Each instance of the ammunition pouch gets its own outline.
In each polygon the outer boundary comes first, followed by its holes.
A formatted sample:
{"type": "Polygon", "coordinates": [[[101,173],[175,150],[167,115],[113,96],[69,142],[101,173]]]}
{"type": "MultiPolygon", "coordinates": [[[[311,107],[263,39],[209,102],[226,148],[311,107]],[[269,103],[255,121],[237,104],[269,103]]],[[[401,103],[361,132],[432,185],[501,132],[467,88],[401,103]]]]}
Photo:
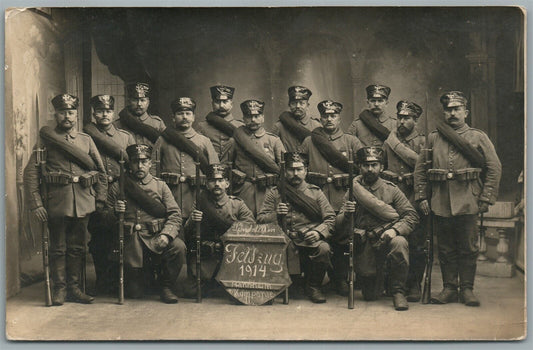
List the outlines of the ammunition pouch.
{"type": "MultiPolygon", "coordinates": [[[[160,173],[160,177],[163,181],[169,185],[173,185],[174,186],[178,185],[182,183],[188,183],[192,187],[196,186],[196,181],[195,176],[188,176],[181,174],[177,173],[165,172],[160,173]]],[[[200,186],[205,186],[206,182],[206,177],[202,175],[200,177],[200,186]]]]}
{"type": "Polygon", "coordinates": [[[307,182],[315,185],[321,188],[327,183],[327,176],[319,173],[313,172],[308,172],[306,179],[307,182]]]}
{"type": "Polygon", "coordinates": [[[396,184],[402,183],[407,185],[409,186],[413,186],[414,184],[414,177],[413,173],[398,174],[389,170],[386,170],[381,173],[381,177],[386,180],[390,181],[396,184]]]}
{"type": "Polygon", "coordinates": [[[163,228],[166,221],[165,219],[157,219],[149,221],[142,223],[124,222],[124,231],[125,235],[132,235],[133,232],[146,230],[152,235],[158,234],[163,228]]]}
{"type": "Polygon", "coordinates": [[[232,185],[241,185],[245,182],[246,176],[247,175],[243,172],[237,169],[233,169],[231,170],[232,174],[232,185]]]}
{"type": "Polygon", "coordinates": [[[87,188],[92,186],[98,181],[99,171],[92,171],[85,173],[78,176],[72,176],[72,175],[60,172],[48,172],[44,177],[44,179],[47,184],[58,185],[67,185],[71,183],[79,183],[82,187],[87,188]]]}
{"type": "Polygon", "coordinates": [[[254,184],[260,188],[263,189],[272,186],[276,185],[278,180],[278,176],[275,174],[263,174],[265,175],[260,175],[256,177],[246,177],[246,180],[254,184]]]}
{"type": "Polygon", "coordinates": [[[308,172],[306,180],[307,182],[315,185],[321,188],[327,184],[332,184],[338,189],[347,189],[349,185],[349,174],[334,174],[328,177],[327,175],[315,172],[308,172]]]}
{"type": "Polygon", "coordinates": [[[471,181],[479,179],[482,169],[480,168],[466,168],[457,170],[435,169],[428,169],[428,178],[430,182],[453,181],[451,180],[462,181],[471,181]]]}

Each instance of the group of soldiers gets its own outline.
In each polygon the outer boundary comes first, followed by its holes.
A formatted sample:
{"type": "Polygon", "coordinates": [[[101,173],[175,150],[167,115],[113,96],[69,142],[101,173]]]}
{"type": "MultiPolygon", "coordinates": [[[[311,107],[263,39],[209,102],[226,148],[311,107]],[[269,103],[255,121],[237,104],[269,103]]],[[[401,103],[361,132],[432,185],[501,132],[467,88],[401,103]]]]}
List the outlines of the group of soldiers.
{"type": "Polygon", "coordinates": [[[282,112],[271,133],[265,130],[264,102],[252,99],[241,102],[242,120],[233,114],[234,88],[222,85],[210,87],[213,110],[194,129],[196,102],[189,97],[179,97],[171,103],[171,125],[166,126],[162,119],[148,113],[151,89],[147,83],[128,84],[126,107],[115,116],[113,95],[97,95],[90,100],[94,121],[83,126],[83,132],[77,131],[78,98],[67,93],[53,98],[56,128],[41,127],[39,142],[25,171],[25,183],[33,214],[48,226],[50,235],[49,267],[53,284],[52,305],[62,305],[66,300],[91,304],[94,298],[81,289],[87,229],[90,235],[89,249],[93,257],[97,280],[96,292],[107,293],[117,289],[117,228],[120,224],[124,231],[124,276],[126,297],[139,298],[157,279],[161,300],[166,303],[177,303],[176,282],[183,265],[187,265],[185,297],[193,297],[201,286],[193,282],[201,276],[204,294],[219,269],[223,250],[220,237],[237,221],[255,223],[280,223],[290,241],[287,253],[289,272],[293,278],[292,291],[303,290],[313,303],[322,303],[327,300],[322,288],[327,274],[337,293],[346,296],[353,286],[347,283],[353,275],[347,245],[352,242],[356,280],[366,301],[375,300],[385,293],[391,296],[396,310],[408,310],[408,301],[420,301],[426,253],[424,249],[429,217],[433,217],[444,289],[430,301],[441,304],[460,301],[469,306],[480,305],[473,291],[478,248],[476,217],[496,201],[502,167],[487,134],[466,125],[467,98],[456,90],[441,96],[444,118],[428,136],[420,135],[416,126],[423,109],[412,101],[399,101],[395,117],[385,113],[391,89],[382,85],[370,85],[366,89],[368,108],[355,118],[346,134],[340,127],[342,104],[328,99],[317,104],[319,117],[313,117],[309,102],[312,92],[302,85],[288,88],[289,110],[282,112]],[[193,268],[198,248],[202,253],[202,270],[197,272],[193,268]],[[201,247],[195,243],[195,229],[200,225],[201,247]]]}

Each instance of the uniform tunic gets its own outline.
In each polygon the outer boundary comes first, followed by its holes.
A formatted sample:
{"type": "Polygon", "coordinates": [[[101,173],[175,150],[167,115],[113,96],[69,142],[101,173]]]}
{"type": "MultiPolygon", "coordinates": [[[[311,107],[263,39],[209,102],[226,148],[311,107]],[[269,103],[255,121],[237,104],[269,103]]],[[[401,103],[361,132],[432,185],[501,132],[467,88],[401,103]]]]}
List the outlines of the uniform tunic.
{"type": "MultiPolygon", "coordinates": [[[[211,141],[218,156],[219,160],[223,163],[227,163],[231,161],[229,153],[232,145],[231,140],[233,139],[227,135],[214,127],[205,120],[200,122],[199,122],[196,128],[199,133],[209,138],[211,141]]],[[[235,119],[231,113],[223,118],[232,125],[237,128],[244,125],[243,121],[235,119]]]]}
{"type": "MultiPolygon", "coordinates": [[[[278,120],[273,126],[272,133],[279,136],[287,152],[295,152],[299,150],[300,143],[296,137],[286,129],[284,125],[278,120]]],[[[322,126],[319,120],[306,114],[302,119],[298,119],[298,118],[294,116],[294,119],[298,121],[302,126],[311,131],[318,127],[322,126]]]]}
{"type": "MultiPolygon", "coordinates": [[[[364,146],[382,146],[383,142],[377,136],[373,134],[358,116],[351,124],[347,132],[357,137],[362,142],[364,146]]],[[[383,126],[390,130],[394,130],[396,127],[396,117],[387,115],[384,113],[376,119],[380,122],[383,126]]]]}
{"type": "MultiPolygon", "coordinates": [[[[233,190],[236,195],[240,197],[255,215],[263,202],[265,193],[267,188],[262,186],[258,186],[255,181],[257,177],[265,175],[265,173],[245,152],[234,140],[232,140],[233,146],[231,152],[231,159],[233,160],[235,168],[246,174],[246,181],[240,186],[235,186],[233,190]]],[[[285,150],[280,138],[273,134],[266,131],[262,128],[254,133],[248,132],[248,138],[267,154],[267,156],[279,164],[282,158],[282,154],[285,150]]]]}
{"type": "MultiPolygon", "coordinates": [[[[160,158],[160,164],[161,172],[167,172],[176,173],[187,178],[196,175],[196,168],[194,158],[187,153],[180,150],[170,143],[163,137],[159,137],[155,144],[153,152],[158,151],[160,158]]],[[[177,202],[181,209],[183,218],[187,218],[191,212],[195,191],[194,187],[190,185],[190,182],[182,182],[179,184],[168,184],[177,202]]],[[[196,145],[197,145],[202,152],[207,155],[209,164],[214,164],[220,162],[213,146],[208,138],[198,133],[192,128],[182,134],[187,138],[196,145]]]]}
{"type": "MultiPolygon", "coordinates": [[[[166,127],[164,122],[160,117],[155,115],[151,115],[145,112],[142,116],[134,116],[126,109],[124,109],[125,112],[131,115],[135,118],[137,118],[143,123],[153,127],[160,132],[164,131],[166,127]]],[[[122,129],[128,132],[133,135],[136,144],[146,144],[152,146],[154,145],[149,139],[141,135],[130,129],[119,119],[113,123],[117,128],[122,129]]]]}
{"type": "MultiPolygon", "coordinates": [[[[307,137],[300,147],[301,152],[308,154],[309,162],[308,171],[321,174],[329,178],[337,174],[343,174],[348,177],[348,174],[333,166],[329,162],[320,152],[313,142],[311,137],[307,137]]],[[[360,141],[355,136],[344,133],[341,129],[329,136],[329,140],[337,150],[339,150],[347,159],[350,153],[355,163],[356,151],[363,147],[360,141]]],[[[338,212],[342,206],[347,187],[345,186],[341,187],[337,186],[332,182],[326,184],[321,188],[326,197],[335,211],[338,212]]]]}

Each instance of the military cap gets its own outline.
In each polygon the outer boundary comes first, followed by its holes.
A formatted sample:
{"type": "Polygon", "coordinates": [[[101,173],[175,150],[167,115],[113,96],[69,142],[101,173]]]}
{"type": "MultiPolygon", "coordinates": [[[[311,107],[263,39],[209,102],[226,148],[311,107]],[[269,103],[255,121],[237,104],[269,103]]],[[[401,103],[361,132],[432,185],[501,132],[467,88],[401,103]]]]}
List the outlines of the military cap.
{"type": "Polygon", "coordinates": [[[90,103],[93,109],[107,109],[114,110],[114,97],[110,95],[95,95],[97,96],[94,96],[90,99],[90,103]]]}
{"type": "Polygon", "coordinates": [[[229,174],[230,168],[222,164],[210,164],[208,168],[206,174],[207,179],[220,179],[224,178],[227,179],[229,178],[229,174]]]}
{"type": "Polygon", "coordinates": [[[188,97],[179,97],[172,102],[171,105],[172,112],[174,113],[178,111],[188,110],[194,112],[196,107],[196,105],[195,101],[188,97]]]}
{"type": "Polygon", "coordinates": [[[309,100],[312,94],[312,93],[308,88],[301,86],[292,86],[288,88],[289,101],[302,100],[309,100]]]}
{"type": "Polygon", "coordinates": [[[356,158],[358,163],[370,162],[374,162],[376,161],[382,163],[383,163],[383,151],[381,147],[370,146],[368,147],[364,147],[359,149],[356,153],[356,158]]]}
{"type": "Polygon", "coordinates": [[[129,160],[138,159],[151,159],[152,149],[152,147],[148,145],[144,144],[135,144],[131,145],[126,148],[126,152],[128,155],[129,160]]]}
{"type": "Polygon", "coordinates": [[[146,83],[139,82],[127,85],[127,94],[129,98],[143,98],[150,97],[150,86],[146,83]]]}
{"type": "Polygon", "coordinates": [[[304,153],[298,152],[288,152],[284,153],[284,160],[287,168],[306,166],[307,166],[308,162],[308,155],[304,153]]]}
{"type": "Polygon", "coordinates": [[[54,97],[51,101],[52,104],[55,110],[60,110],[77,109],[79,105],[79,101],[78,97],[75,96],[70,94],[62,94],[54,97]]]}
{"type": "Polygon", "coordinates": [[[211,96],[212,100],[229,100],[233,99],[235,88],[227,86],[221,85],[218,85],[210,87],[211,96]]]}
{"type": "Polygon", "coordinates": [[[396,106],[397,110],[397,115],[404,115],[411,116],[415,118],[421,117],[420,116],[422,112],[422,108],[418,105],[416,103],[404,100],[400,100],[396,106]]]}
{"type": "Polygon", "coordinates": [[[388,99],[388,98],[390,94],[391,90],[389,87],[382,85],[377,84],[373,84],[366,87],[367,99],[376,98],[383,98],[388,99]]]}
{"type": "Polygon", "coordinates": [[[460,106],[466,106],[467,104],[467,99],[463,92],[457,91],[451,91],[446,93],[441,96],[440,101],[444,108],[460,106]]]}
{"type": "Polygon", "coordinates": [[[263,114],[265,103],[261,101],[255,100],[247,100],[240,104],[240,106],[242,111],[244,115],[258,115],[263,114]]]}
{"type": "Polygon", "coordinates": [[[341,103],[332,101],[333,100],[327,100],[320,102],[317,106],[317,107],[321,115],[324,114],[337,114],[341,112],[343,108],[343,106],[341,103]]]}

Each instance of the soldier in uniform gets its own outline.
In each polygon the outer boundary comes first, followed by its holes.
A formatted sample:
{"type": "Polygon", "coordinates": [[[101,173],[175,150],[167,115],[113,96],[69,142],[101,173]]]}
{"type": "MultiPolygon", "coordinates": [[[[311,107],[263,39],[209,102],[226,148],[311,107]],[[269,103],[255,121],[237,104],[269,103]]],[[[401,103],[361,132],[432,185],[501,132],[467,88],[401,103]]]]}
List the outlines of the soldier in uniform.
{"type": "Polygon", "coordinates": [[[354,179],[353,186],[354,198],[348,198],[348,193],[345,197],[345,202],[337,217],[337,235],[352,234],[352,228],[348,227],[349,215],[355,215],[353,233],[355,233],[355,264],[357,277],[361,284],[364,299],[368,301],[375,300],[380,296],[383,290],[383,278],[385,274],[385,265],[389,265],[389,284],[393,298],[394,308],[399,311],[408,309],[408,303],[405,297],[407,276],[409,267],[409,249],[406,237],[411,233],[418,222],[418,215],[401,190],[391,182],[380,178],[380,174],[383,169],[383,152],[381,148],[375,147],[363,147],[357,153],[357,158],[360,174],[354,179]]]}
{"type": "Polygon", "coordinates": [[[366,87],[368,109],[363,110],[354,120],[348,129],[348,133],[354,135],[359,138],[362,143],[366,146],[381,146],[387,138],[390,131],[396,128],[396,118],[386,114],[385,109],[387,105],[391,89],[386,86],[373,84],[366,87]]]}
{"type": "MultiPolygon", "coordinates": [[[[93,110],[93,116],[95,123],[89,123],[84,126],[84,131],[92,137],[101,155],[107,176],[108,188],[118,186],[118,181],[120,174],[120,166],[118,162],[122,159],[127,161],[126,147],[136,143],[132,135],[125,131],[118,129],[113,125],[114,115],[114,97],[109,95],[98,95],[91,98],[90,102],[93,110]]],[[[116,219],[113,212],[113,207],[107,207],[92,214],[89,220],[88,229],[91,234],[91,240],[89,244],[89,250],[92,254],[96,275],[96,292],[103,293],[111,290],[118,275],[117,267],[110,259],[117,242],[115,229],[116,219]]]]}
{"type": "Polygon", "coordinates": [[[134,137],[136,144],[146,144],[153,146],[160,134],[166,127],[162,119],[156,115],[152,115],[147,112],[150,104],[150,98],[151,90],[149,85],[145,83],[136,83],[127,85],[127,106],[119,112],[119,118],[115,123],[116,127],[130,132],[134,137]]]}
{"type": "Polygon", "coordinates": [[[206,179],[203,177],[210,164],[218,163],[219,159],[211,142],[208,138],[196,132],[192,126],[195,119],[195,111],[196,105],[195,101],[188,97],[179,97],[171,103],[173,127],[165,130],[155,144],[153,151],[159,153],[160,163],[160,170],[158,176],[167,183],[180,207],[184,221],[188,218],[192,209],[195,187],[199,183],[203,188],[206,179]],[[196,172],[195,161],[198,153],[200,163],[201,179],[195,179],[196,172]]]}
{"type": "Polygon", "coordinates": [[[289,102],[289,111],[285,111],[280,114],[279,119],[274,125],[272,132],[280,137],[287,151],[292,152],[298,151],[299,147],[305,138],[310,135],[312,130],[321,126],[320,121],[316,118],[312,117],[308,112],[309,106],[309,100],[312,94],[308,88],[301,86],[293,86],[288,88],[289,102]]]}
{"type": "Polygon", "coordinates": [[[114,186],[108,197],[109,204],[114,203],[116,213],[124,212],[124,227],[125,237],[124,254],[125,276],[125,292],[127,297],[136,298],[142,297],[144,292],[143,268],[145,263],[151,260],[152,264],[160,266],[159,284],[161,301],[165,303],[177,303],[178,299],[172,290],[183,265],[186,261],[186,249],[185,244],[177,235],[182,222],[180,209],[167,185],[160,179],[153,177],[150,173],[152,148],[148,145],[136,144],[128,146],[126,150],[129,158],[128,173],[125,177],[125,192],[126,200],[118,199],[118,192],[114,186]]]}
{"type": "Polygon", "coordinates": [[[199,122],[197,126],[197,131],[201,134],[208,137],[211,141],[221,162],[225,164],[231,162],[229,154],[231,146],[231,140],[235,129],[244,125],[243,120],[235,119],[232,114],[233,102],[233,97],[235,89],[232,87],[221,85],[211,86],[210,90],[212,101],[212,112],[208,113],[204,121],[199,122]]]}
{"type": "MultiPolygon", "coordinates": [[[[418,208],[414,198],[414,178],[413,174],[418,155],[424,147],[425,136],[419,134],[416,128],[417,121],[422,112],[422,108],[414,102],[406,101],[399,101],[397,105],[397,126],[396,130],[392,131],[383,146],[385,162],[385,169],[381,176],[385,179],[395,183],[402,191],[409,200],[413,207],[418,208]]],[[[410,263],[407,284],[407,300],[413,302],[419,301],[421,297],[421,284],[424,272],[425,264],[425,254],[424,215],[421,218],[421,224],[416,226],[413,232],[408,236],[409,244],[409,257],[410,263]]]]}
{"type": "Polygon", "coordinates": [[[102,209],[105,203],[107,183],[105,179],[104,168],[99,152],[90,136],[76,130],[78,98],[69,94],[54,96],[52,103],[55,110],[54,116],[57,126],[53,128],[46,126],[40,129],[41,144],[46,148],[46,170],[44,174],[39,174],[39,170],[36,166],[36,152],[33,153],[25,170],[24,179],[32,212],[42,222],[47,221],[50,234],[50,270],[53,283],[52,305],[63,305],[66,297],[71,301],[82,303],[92,303],[94,298],[83,293],[80,288],[80,276],[83,268],[87,227],[89,215],[97,209],[102,209]],[[45,181],[47,194],[41,193],[40,181],[45,181]],[[45,209],[43,202],[48,204],[45,209]]]}
{"type": "Polygon", "coordinates": [[[431,169],[426,169],[425,165],[427,160],[425,154],[418,159],[415,170],[415,199],[420,201],[420,208],[424,214],[434,213],[434,227],[438,242],[439,258],[444,288],[439,295],[431,299],[431,303],[442,304],[460,301],[468,306],[479,306],[480,302],[473,293],[477,257],[479,250],[476,222],[478,213],[488,212],[488,206],[495,203],[497,197],[501,175],[501,164],[492,143],[483,131],[469,127],[465,122],[469,112],[466,108],[467,100],[464,94],[457,90],[443,94],[440,100],[444,110],[444,122],[438,123],[437,130],[429,134],[427,148],[432,150],[431,169]]]}
{"type": "Polygon", "coordinates": [[[264,102],[256,100],[247,100],[240,105],[243,115],[245,125],[235,130],[233,143],[231,157],[235,165],[235,170],[233,176],[234,183],[233,192],[242,199],[251,211],[256,215],[263,201],[266,190],[276,184],[279,174],[279,164],[281,161],[282,154],[285,150],[281,141],[276,135],[268,132],[264,129],[264,102]]]}
{"type": "MultiPolygon", "coordinates": [[[[305,180],[307,173],[307,155],[297,152],[288,152],[284,154],[286,165],[286,171],[285,178],[287,182],[286,193],[287,202],[282,202],[278,187],[274,187],[267,192],[263,205],[257,217],[257,223],[276,223],[281,217],[286,216],[288,235],[292,239],[288,249],[297,249],[306,278],[306,293],[313,303],[326,303],[326,298],[321,289],[322,283],[327,269],[330,265],[330,247],[328,242],[335,223],[335,212],[319,187],[308,183],[305,180]]],[[[289,272],[292,269],[289,261],[289,272]]]]}
{"type": "MultiPolygon", "coordinates": [[[[199,203],[194,202],[193,209],[189,218],[184,226],[185,238],[188,247],[196,249],[195,244],[195,222],[201,222],[201,248],[202,270],[201,276],[204,281],[211,282],[217,273],[223,254],[221,237],[232,225],[235,221],[255,223],[253,214],[242,199],[226,194],[229,187],[229,172],[231,169],[222,164],[214,164],[209,166],[209,169],[206,175],[207,179],[206,191],[201,191],[199,203]]],[[[192,253],[188,260],[188,266],[194,266],[196,258],[192,253]]],[[[196,296],[196,292],[193,287],[190,291],[190,297],[196,296]]],[[[207,290],[204,285],[201,291],[206,292],[207,290]]]]}
{"type": "MultiPolygon", "coordinates": [[[[337,214],[343,203],[345,193],[349,185],[349,159],[355,160],[355,154],[362,146],[361,142],[355,136],[344,133],[340,127],[340,113],[343,107],[341,103],[328,100],[319,103],[318,107],[321,117],[320,121],[323,126],[312,131],[312,135],[306,138],[300,147],[301,152],[308,154],[309,162],[307,181],[320,187],[337,214]]],[[[339,294],[346,296],[348,292],[348,286],[346,282],[347,271],[342,269],[348,265],[341,261],[346,260],[345,254],[345,245],[339,245],[332,241],[331,244],[333,252],[334,280],[336,289],[339,294]]]]}

